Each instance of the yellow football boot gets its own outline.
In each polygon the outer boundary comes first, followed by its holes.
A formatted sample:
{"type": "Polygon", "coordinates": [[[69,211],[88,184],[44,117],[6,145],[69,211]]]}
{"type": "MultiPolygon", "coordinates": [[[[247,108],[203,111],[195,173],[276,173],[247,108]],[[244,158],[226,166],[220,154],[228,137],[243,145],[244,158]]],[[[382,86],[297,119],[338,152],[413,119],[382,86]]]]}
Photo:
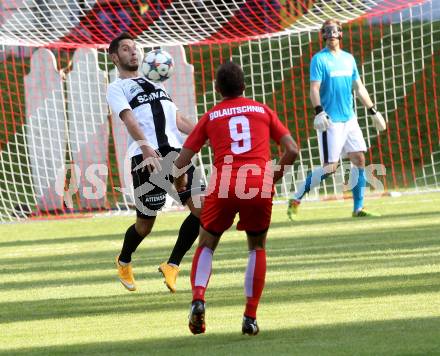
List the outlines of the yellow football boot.
{"type": "Polygon", "coordinates": [[[165,279],[164,284],[167,286],[171,293],[175,293],[176,291],[176,279],[179,272],[180,271],[179,267],[167,264],[167,262],[164,262],[159,266],[158,271],[162,274],[165,279]]]}
{"type": "Polygon", "coordinates": [[[136,286],[135,282],[131,263],[127,264],[126,266],[122,266],[119,262],[119,256],[116,256],[116,264],[118,271],[119,279],[122,284],[126,289],[130,291],[134,291],[136,290],[136,286]]]}

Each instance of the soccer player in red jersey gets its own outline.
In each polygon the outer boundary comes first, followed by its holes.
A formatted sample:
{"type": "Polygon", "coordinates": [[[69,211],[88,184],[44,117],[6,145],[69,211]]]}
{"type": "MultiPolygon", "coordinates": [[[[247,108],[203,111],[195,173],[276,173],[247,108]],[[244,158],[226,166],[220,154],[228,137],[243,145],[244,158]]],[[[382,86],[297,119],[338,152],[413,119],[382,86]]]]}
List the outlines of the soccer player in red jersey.
{"type": "Polygon", "coordinates": [[[238,212],[240,219],[236,229],[246,231],[249,250],[249,256],[245,279],[245,291],[247,299],[243,320],[242,329],[243,334],[256,335],[259,330],[256,320],[257,307],[264,287],[266,268],[265,242],[271,218],[273,189],[274,183],[282,177],[285,167],[293,163],[298,153],[296,144],[289,132],[272,110],[265,105],[242,96],[244,89],[244,73],[239,65],[229,62],[220,66],[216,74],[216,90],[223,96],[223,100],[204,115],[184,143],[183,148],[175,162],[175,186],[178,192],[186,186],[186,175],[182,173],[185,166],[189,165],[192,157],[198,152],[208,139],[214,152],[214,165],[208,191],[202,211],[199,243],[193,259],[191,274],[191,281],[193,297],[189,321],[190,330],[194,334],[204,333],[205,329],[205,292],[210,277],[213,253],[221,236],[232,224],[238,212]],[[270,138],[282,146],[284,152],[279,160],[277,170],[272,168],[270,162],[270,138]]]}

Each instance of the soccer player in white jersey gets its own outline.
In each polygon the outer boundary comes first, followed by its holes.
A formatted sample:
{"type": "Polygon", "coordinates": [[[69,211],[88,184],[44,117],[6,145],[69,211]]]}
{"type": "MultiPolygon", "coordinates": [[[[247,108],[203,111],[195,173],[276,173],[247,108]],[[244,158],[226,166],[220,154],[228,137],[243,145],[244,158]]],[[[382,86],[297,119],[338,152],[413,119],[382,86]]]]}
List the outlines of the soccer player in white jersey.
{"type": "Polygon", "coordinates": [[[323,167],[317,169],[310,173],[289,201],[287,213],[289,218],[293,219],[298,212],[298,207],[304,195],[319,185],[322,180],[336,171],[340,157],[348,157],[352,164],[352,191],[354,203],[352,217],[374,216],[366,211],[363,204],[366,183],[365,170],[365,160],[366,144],[354,110],[353,89],[362,103],[367,109],[377,130],[382,131],[386,129],[386,123],[382,116],[377,110],[360,78],[354,57],[349,53],[340,49],[340,42],[342,38],[342,26],[338,21],[330,19],[324,22],[321,29],[322,36],[326,43],[326,47],[313,56],[310,67],[310,99],[315,110],[314,127],[317,131],[318,137],[320,156],[323,167]]]}
{"type": "MultiPolygon", "coordinates": [[[[171,171],[172,159],[162,159],[171,153],[177,156],[183,141],[180,132],[189,134],[195,125],[181,115],[162,85],[150,82],[138,73],[139,61],[135,42],[128,33],[123,33],[110,42],[109,53],[119,72],[119,77],[108,86],[107,99],[113,114],[123,121],[129,133],[129,148],[137,215],[136,222],[127,229],[121,251],[116,260],[120,281],[127,290],[134,291],[136,287],[131,262],[132,254],[143,240],[152,230],[158,211],[164,206],[167,193],[172,185],[171,171]]],[[[192,184],[194,167],[190,171],[187,188],[174,197],[183,204],[188,206],[191,212],[181,225],[176,243],[168,261],[161,264],[158,269],[165,276],[165,283],[172,293],[176,291],[175,284],[180,262],[199,234],[200,204],[193,204],[201,199],[200,195],[204,188],[203,183],[192,184]]]]}

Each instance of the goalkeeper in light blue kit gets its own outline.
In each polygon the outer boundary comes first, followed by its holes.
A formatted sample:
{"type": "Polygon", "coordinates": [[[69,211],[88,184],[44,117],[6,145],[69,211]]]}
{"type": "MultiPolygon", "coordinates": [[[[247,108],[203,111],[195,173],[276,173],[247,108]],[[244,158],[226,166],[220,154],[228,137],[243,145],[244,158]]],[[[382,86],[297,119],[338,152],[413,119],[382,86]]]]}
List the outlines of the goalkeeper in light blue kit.
{"type": "Polygon", "coordinates": [[[349,158],[352,164],[351,176],[354,205],[352,216],[357,217],[373,216],[374,214],[367,212],[363,205],[366,182],[365,171],[365,160],[366,144],[354,110],[353,89],[370,114],[373,124],[377,130],[382,131],[386,129],[386,123],[383,117],[376,109],[367,91],[360,78],[354,57],[349,53],[340,49],[340,41],[342,37],[342,26],[338,21],[330,19],[325,21],[321,29],[322,36],[327,46],[313,56],[310,67],[310,98],[315,110],[314,127],[317,131],[320,155],[322,167],[311,172],[290,199],[287,213],[291,221],[298,212],[298,207],[304,195],[314,188],[320,185],[321,181],[336,171],[341,156],[349,158]]]}

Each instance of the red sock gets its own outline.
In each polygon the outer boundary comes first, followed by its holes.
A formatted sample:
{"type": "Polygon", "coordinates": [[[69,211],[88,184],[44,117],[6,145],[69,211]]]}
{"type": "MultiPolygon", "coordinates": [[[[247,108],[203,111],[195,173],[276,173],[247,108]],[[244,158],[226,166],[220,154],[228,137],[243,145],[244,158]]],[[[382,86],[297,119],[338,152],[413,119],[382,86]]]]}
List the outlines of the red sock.
{"type": "Polygon", "coordinates": [[[193,300],[200,300],[206,302],[204,297],[211,273],[212,267],[212,263],[213,251],[207,247],[198,247],[194,255],[192,263],[191,276],[191,283],[193,296],[193,300]]]}
{"type": "Polygon", "coordinates": [[[249,253],[248,263],[245,276],[245,294],[247,298],[246,306],[245,310],[244,315],[256,319],[256,313],[260,298],[264,289],[266,269],[266,254],[264,249],[260,249],[258,250],[251,250],[249,253]]]}

